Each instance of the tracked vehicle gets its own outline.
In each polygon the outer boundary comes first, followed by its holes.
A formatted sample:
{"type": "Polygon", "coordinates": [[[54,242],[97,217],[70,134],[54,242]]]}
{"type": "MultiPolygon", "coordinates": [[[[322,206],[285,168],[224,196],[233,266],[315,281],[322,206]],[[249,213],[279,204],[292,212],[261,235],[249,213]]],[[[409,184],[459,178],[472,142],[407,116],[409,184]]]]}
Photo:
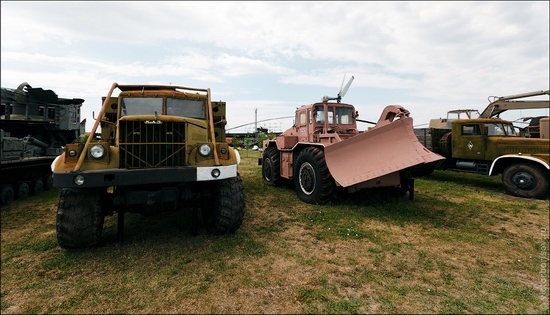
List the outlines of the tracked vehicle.
{"type": "Polygon", "coordinates": [[[0,113],[1,117],[0,142],[1,171],[0,182],[0,204],[5,205],[9,204],[16,199],[24,199],[31,195],[35,195],[52,188],[53,184],[52,172],[50,166],[55,157],[61,154],[64,146],[76,140],[85,130],[85,121],[80,122],[80,110],[84,100],[77,98],[60,98],[54,91],[41,88],[34,88],[25,81],[15,89],[1,87],[1,102],[0,113]]]}

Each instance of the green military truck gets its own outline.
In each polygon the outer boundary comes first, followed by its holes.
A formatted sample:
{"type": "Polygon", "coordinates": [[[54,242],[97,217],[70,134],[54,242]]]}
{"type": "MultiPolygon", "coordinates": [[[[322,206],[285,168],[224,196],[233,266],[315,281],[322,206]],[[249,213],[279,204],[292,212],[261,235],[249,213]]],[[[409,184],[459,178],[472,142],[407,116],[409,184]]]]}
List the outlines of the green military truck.
{"type": "MultiPolygon", "coordinates": [[[[424,146],[446,158],[440,169],[470,172],[492,176],[502,174],[502,182],[505,188],[510,194],[521,197],[538,199],[546,197],[549,191],[550,167],[549,155],[550,147],[550,139],[546,137],[523,137],[516,129],[512,122],[495,117],[506,110],[515,109],[549,108],[549,101],[515,101],[522,98],[541,95],[548,95],[549,91],[540,91],[497,98],[480,114],[475,110],[470,109],[449,111],[447,119],[431,119],[429,128],[415,129],[415,133],[424,146]]],[[[540,125],[542,135],[547,134],[548,125],[546,120],[545,124],[540,125]]]]}
{"type": "Polygon", "coordinates": [[[100,241],[105,216],[118,212],[118,238],[122,239],[125,212],[147,215],[158,213],[165,210],[193,211],[193,234],[197,234],[197,223],[199,210],[207,230],[215,234],[232,233],[239,228],[243,220],[245,205],[243,184],[237,168],[240,161],[239,153],[227,144],[225,137],[226,103],[211,101],[210,89],[204,89],[167,85],[120,85],[114,83],[107,96],[103,98],[102,108],[86,141],[66,145],[65,152],[52,163],[53,185],[62,189],[58,206],[56,227],[58,244],[63,248],[70,249],[93,246],[100,241]],[[117,88],[120,92],[117,97],[112,94],[117,88]]]}

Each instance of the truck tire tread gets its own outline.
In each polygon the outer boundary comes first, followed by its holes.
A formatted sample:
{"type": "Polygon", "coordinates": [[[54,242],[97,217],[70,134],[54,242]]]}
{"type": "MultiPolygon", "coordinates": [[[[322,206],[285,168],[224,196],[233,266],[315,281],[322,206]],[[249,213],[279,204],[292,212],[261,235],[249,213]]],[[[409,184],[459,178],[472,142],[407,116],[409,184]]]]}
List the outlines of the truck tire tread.
{"type": "Polygon", "coordinates": [[[61,190],[60,199],[58,204],[56,228],[58,244],[61,248],[68,249],[75,249],[91,247],[95,245],[100,241],[104,222],[104,216],[100,190],[96,189],[69,189],[65,188],[61,190]]]}
{"type": "Polygon", "coordinates": [[[237,177],[222,180],[216,183],[218,185],[214,191],[213,199],[206,207],[202,209],[203,220],[209,233],[217,235],[232,233],[236,231],[242,224],[244,216],[245,202],[244,187],[241,178],[239,174],[237,177]]]}

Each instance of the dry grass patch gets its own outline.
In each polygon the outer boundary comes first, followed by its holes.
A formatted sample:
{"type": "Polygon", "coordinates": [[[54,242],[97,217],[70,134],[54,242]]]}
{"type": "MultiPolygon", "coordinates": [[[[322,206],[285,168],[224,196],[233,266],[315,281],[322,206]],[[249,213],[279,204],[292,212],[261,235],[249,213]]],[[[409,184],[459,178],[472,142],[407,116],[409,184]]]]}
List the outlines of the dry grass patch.
{"type": "Polygon", "coordinates": [[[240,172],[244,180],[247,206],[243,226],[233,235],[211,236],[201,227],[198,236],[191,236],[190,213],[167,213],[152,217],[127,214],[124,243],[116,243],[116,217],[107,217],[102,246],[80,251],[64,251],[57,246],[55,234],[55,216],[59,189],[15,203],[1,209],[1,274],[1,313],[339,313],[548,313],[548,299],[541,278],[541,257],[548,259],[548,233],[549,221],[548,200],[527,200],[504,195],[499,178],[436,171],[431,177],[416,181],[415,201],[409,201],[407,197],[389,199],[372,190],[359,196],[344,196],[329,205],[315,206],[300,202],[291,186],[273,187],[263,185],[257,163],[258,151],[243,155],[240,172]]]}

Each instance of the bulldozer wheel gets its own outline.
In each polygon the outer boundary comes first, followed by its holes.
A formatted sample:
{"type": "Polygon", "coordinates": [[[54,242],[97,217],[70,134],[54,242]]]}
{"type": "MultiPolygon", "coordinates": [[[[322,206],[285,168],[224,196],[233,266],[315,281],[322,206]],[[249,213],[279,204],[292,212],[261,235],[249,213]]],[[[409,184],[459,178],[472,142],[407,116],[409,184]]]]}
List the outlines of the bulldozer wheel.
{"type": "Polygon", "coordinates": [[[0,201],[2,205],[7,205],[11,203],[14,199],[15,195],[14,189],[12,185],[5,185],[0,188],[0,201]]]}
{"type": "Polygon", "coordinates": [[[102,193],[100,189],[68,189],[66,188],[61,191],[60,199],[58,204],[56,228],[58,244],[61,248],[68,249],[76,249],[89,247],[95,245],[100,241],[104,223],[104,215],[102,198],[102,193]]]}
{"type": "Polygon", "coordinates": [[[212,190],[212,194],[210,200],[202,210],[202,215],[204,223],[209,233],[220,235],[234,232],[239,228],[242,223],[244,215],[245,203],[244,188],[240,174],[236,177],[222,180],[216,183],[216,187],[212,190]]]}
{"type": "Polygon", "coordinates": [[[269,185],[276,186],[280,184],[281,177],[280,176],[280,156],[276,147],[270,147],[265,150],[263,154],[262,171],[262,178],[264,183],[269,185]]]}
{"type": "Polygon", "coordinates": [[[309,147],[300,152],[296,161],[294,172],[294,182],[296,191],[299,198],[303,201],[312,204],[324,204],[334,197],[336,193],[336,184],[326,164],[324,153],[321,149],[314,147],[309,147]]]}
{"type": "Polygon", "coordinates": [[[503,173],[502,178],[503,184],[507,191],[516,196],[528,198],[534,198],[539,199],[544,197],[548,194],[549,188],[549,178],[548,171],[539,165],[533,164],[516,163],[506,168],[503,173]]]}

